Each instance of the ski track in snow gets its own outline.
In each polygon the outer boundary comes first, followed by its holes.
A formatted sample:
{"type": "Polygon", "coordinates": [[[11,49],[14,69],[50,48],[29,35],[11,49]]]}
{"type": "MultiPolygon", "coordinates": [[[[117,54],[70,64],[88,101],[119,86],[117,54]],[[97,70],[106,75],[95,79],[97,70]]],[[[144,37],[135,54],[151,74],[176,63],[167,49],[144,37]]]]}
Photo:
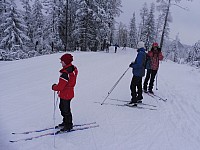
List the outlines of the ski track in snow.
{"type": "MultiPolygon", "coordinates": [[[[75,150],[133,150],[198,150],[200,145],[200,109],[199,93],[200,81],[200,71],[189,66],[185,65],[176,64],[170,61],[164,61],[160,64],[160,68],[158,74],[158,90],[154,90],[155,94],[163,98],[167,98],[166,102],[150,96],[144,93],[143,100],[145,104],[155,105],[157,110],[153,111],[144,109],[139,109],[109,105],[102,105],[93,102],[102,102],[112,87],[128,67],[131,61],[134,61],[136,51],[132,49],[128,48],[123,52],[120,47],[117,53],[113,53],[113,46],[110,53],[99,52],[95,53],[91,52],[74,52],[74,64],[79,68],[79,73],[75,90],[75,97],[72,102],[72,111],[74,124],[80,124],[95,121],[101,126],[97,128],[59,135],[55,137],[56,149],[62,150],[66,149],[75,150]]],[[[53,150],[53,136],[49,136],[24,142],[10,143],[8,141],[37,135],[40,133],[34,133],[26,135],[11,135],[12,132],[19,132],[33,130],[53,126],[53,93],[50,86],[58,81],[60,67],[59,59],[62,54],[49,55],[11,62],[0,62],[1,69],[0,76],[1,84],[0,107],[1,135],[0,142],[2,149],[19,150],[53,150]]],[[[129,88],[132,75],[131,68],[124,76],[109,97],[115,99],[130,101],[130,92],[129,88]]],[[[106,103],[117,104],[122,105],[128,102],[114,101],[107,98],[106,103]]],[[[56,123],[60,123],[61,119],[60,113],[58,108],[56,108],[56,123]]],[[[143,107],[155,108],[151,106],[145,106],[143,107]]],[[[48,130],[43,133],[48,133],[48,130]]]]}

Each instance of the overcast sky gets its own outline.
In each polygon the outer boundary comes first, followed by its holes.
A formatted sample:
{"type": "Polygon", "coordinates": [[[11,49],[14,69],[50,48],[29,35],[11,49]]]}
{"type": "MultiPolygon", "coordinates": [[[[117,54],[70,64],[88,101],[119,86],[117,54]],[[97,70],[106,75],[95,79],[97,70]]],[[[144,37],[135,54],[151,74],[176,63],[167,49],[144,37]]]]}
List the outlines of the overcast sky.
{"type": "MultiPolygon", "coordinates": [[[[176,6],[172,6],[171,12],[172,12],[173,21],[170,25],[170,30],[171,30],[170,34],[170,38],[175,39],[176,36],[179,32],[179,37],[182,43],[190,45],[194,45],[196,42],[200,40],[200,0],[193,0],[193,2],[187,2],[186,0],[182,0],[182,1],[179,5],[183,7],[187,7],[190,11],[186,11],[176,6]]],[[[134,12],[136,13],[136,20],[137,26],[140,18],[139,14],[142,7],[145,2],[148,4],[148,8],[150,8],[150,5],[153,1],[157,6],[156,0],[122,0],[122,7],[121,9],[123,12],[117,20],[118,22],[122,22],[128,26],[129,26],[130,20],[134,12]]]]}

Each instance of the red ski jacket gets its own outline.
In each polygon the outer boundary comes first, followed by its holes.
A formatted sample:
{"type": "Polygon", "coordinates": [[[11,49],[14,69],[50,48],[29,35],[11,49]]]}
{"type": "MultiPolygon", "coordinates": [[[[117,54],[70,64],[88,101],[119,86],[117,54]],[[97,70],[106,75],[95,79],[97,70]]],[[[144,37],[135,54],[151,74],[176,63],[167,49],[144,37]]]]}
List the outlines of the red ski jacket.
{"type": "Polygon", "coordinates": [[[78,74],[78,71],[76,67],[70,63],[70,64],[63,67],[60,71],[61,74],[59,80],[58,84],[53,85],[52,89],[55,91],[59,91],[58,92],[59,97],[65,100],[71,100],[74,96],[74,87],[76,83],[76,79],[78,74]]]}
{"type": "Polygon", "coordinates": [[[157,52],[149,51],[148,54],[150,56],[151,60],[151,69],[154,70],[158,70],[159,66],[159,61],[164,59],[163,58],[162,52],[157,52]]]}

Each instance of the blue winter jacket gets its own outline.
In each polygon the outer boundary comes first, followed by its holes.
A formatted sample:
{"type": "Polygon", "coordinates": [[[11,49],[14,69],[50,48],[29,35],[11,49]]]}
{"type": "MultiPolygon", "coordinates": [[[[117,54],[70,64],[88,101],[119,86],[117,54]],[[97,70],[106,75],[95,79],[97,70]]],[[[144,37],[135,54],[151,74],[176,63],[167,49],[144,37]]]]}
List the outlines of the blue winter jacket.
{"type": "Polygon", "coordinates": [[[141,48],[137,50],[138,53],[134,63],[133,63],[129,66],[134,69],[132,71],[133,75],[140,77],[143,77],[145,74],[145,66],[146,56],[145,49],[143,48],[141,48]]]}

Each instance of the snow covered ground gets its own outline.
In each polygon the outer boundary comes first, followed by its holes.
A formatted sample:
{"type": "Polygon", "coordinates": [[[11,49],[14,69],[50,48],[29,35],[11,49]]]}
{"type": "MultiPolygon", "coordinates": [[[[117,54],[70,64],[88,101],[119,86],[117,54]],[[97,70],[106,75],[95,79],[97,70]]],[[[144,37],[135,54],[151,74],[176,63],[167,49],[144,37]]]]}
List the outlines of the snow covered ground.
{"type": "MultiPolygon", "coordinates": [[[[91,129],[63,134],[55,136],[55,145],[57,150],[142,150],[198,150],[200,146],[200,86],[200,71],[189,66],[176,64],[170,61],[162,61],[158,74],[158,82],[157,86],[158,90],[154,90],[156,95],[167,99],[166,102],[150,96],[144,93],[144,103],[157,106],[141,106],[147,108],[154,108],[155,110],[133,108],[110,105],[108,104],[123,104],[127,102],[115,101],[114,99],[130,101],[130,92],[129,87],[132,75],[131,68],[125,75],[105,102],[105,105],[99,105],[105,98],[112,87],[129,66],[130,62],[134,60],[136,55],[136,50],[128,48],[125,50],[120,50],[115,54],[112,47],[110,53],[100,52],[73,52],[74,60],[73,64],[78,67],[79,73],[75,90],[75,97],[72,102],[73,123],[78,124],[96,121],[100,127],[91,129]]],[[[15,143],[10,143],[9,140],[15,140],[38,135],[51,131],[46,131],[39,133],[34,133],[26,135],[12,135],[11,132],[20,132],[50,127],[54,125],[53,117],[54,107],[54,94],[51,88],[52,83],[57,83],[61,66],[59,59],[63,53],[48,55],[29,59],[10,62],[0,62],[0,84],[0,144],[1,150],[54,150],[54,136],[48,136],[28,141],[22,141],[15,143]]],[[[58,108],[56,108],[56,124],[61,123],[61,116],[58,108]]]]}

